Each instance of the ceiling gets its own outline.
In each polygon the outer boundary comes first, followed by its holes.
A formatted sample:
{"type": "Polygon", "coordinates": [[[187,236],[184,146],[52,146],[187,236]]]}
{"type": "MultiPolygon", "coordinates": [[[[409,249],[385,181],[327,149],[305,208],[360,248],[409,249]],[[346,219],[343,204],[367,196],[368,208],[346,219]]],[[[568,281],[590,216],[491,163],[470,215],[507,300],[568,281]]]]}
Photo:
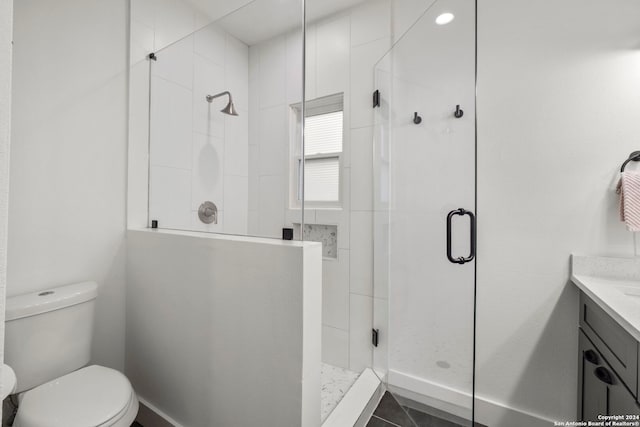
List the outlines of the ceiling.
{"type": "MultiPolygon", "coordinates": [[[[253,45],[278,35],[301,27],[302,5],[301,0],[186,0],[193,6],[207,15],[212,22],[218,20],[219,25],[228,32],[248,45],[253,45]]],[[[312,22],[368,0],[306,0],[307,22],[312,22]]]]}

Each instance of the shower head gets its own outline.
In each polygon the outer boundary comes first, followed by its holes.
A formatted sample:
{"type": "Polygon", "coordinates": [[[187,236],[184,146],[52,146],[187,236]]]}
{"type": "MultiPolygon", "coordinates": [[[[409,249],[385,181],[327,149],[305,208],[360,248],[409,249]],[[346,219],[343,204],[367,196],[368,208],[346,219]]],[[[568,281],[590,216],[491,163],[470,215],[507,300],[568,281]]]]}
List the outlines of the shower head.
{"type": "Polygon", "coordinates": [[[238,114],[233,103],[232,97],[230,92],[225,91],[214,95],[206,95],[207,102],[212,103],[213,100],[224,95],[228,95],[229,100],[226,106],[220,111],[225,114],[233,116],[238,116],[238,114]]]}
{"type": "Polygon", "coordinates": [[[221,110],[220,111],[225,114],[233,116],[238,116],[237,110],[236,110],[232,100],[229,100],[228,104],[221,110]]]}

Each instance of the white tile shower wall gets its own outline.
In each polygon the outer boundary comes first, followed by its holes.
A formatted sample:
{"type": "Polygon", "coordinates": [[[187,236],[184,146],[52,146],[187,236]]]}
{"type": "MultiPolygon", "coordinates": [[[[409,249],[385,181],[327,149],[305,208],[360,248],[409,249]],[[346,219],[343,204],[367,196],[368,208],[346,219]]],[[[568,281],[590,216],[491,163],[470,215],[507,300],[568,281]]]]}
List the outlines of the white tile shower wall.
{"type": "Polygon", "coordinates": [[[148,226],[149,177],[150,173],[149,164],[149,95],[150,78],[148,54],[163,48],[194,32],[198,22],[203,20],[199,13],[188,4],[180,0],[130,0],[130,53],[129,64],[130,68],[129,87],[129,134],[127,212],[127,226],[132,227],[144,227],[148,226]]]}
{"type": "MultiPolygon", "coordinates": [[[[131,0],[130,15],[129,145],[127,212],[127,223],[129,227],[144,227],[148,226],[149,172],[149,61],[146,56],[152,52],[156,52],[192,34],[199,29],[204,30],[195,34],[193,45],[194,59],[183,58],[185,62],[178,61],[173,76],[189,83],[191,78],[185,74],[189,64],[202,58],[206,59],[195,63],[193,85],[211,83],[211,91],[225,87],[222,83],[227,83],[236,100],[236,106],[242,111],[248,110],[244,66],[248,59],[243,51],[247,49],[232,38],[228,38],[213,26],[206,28],[210,23],[249,2],[245,0],[235,2],[217,1],[202,2],[181,0],[131,0]],[[205,68],[213,73],[207,75],[205,68]]],[[[194,119],[201,132],[224,138],[224,130],[233,132],[227,140],[236,140],[238,133],[224,124],[224,119],[216,113],[212,129],[207,128],[207,107],[197,103],[194,119]]],[[[190,214],[189,222],[199,229],[208,230],[221,228],[204,225],[190,214]]],[[[247,176],[240,171],[232,167],[227,173],[234,176],[247,176]]],[[[241,119],[236,126],[242,127],[245,122],[241,119]]]]}
{"type": "Polygon", "coordinates": [[[246,234],[248,225],[248,46],[212,24],[158,52],[156,61],[152,62],[150,141],[150,220],[158,220],[160,228],[191,229],[239,234],[246,234]],[[205,201],[212,201],[219,210],[218,223],[207,225],[199,221],[197,209],[205,201]],[[219,93],[227,90],[232,93],[239,116],[230,117],[218,111],[226,105],[226,97],[207,102],[206,95],[219,93]]]}
{"type": "MultiPolygon", "coordinates": [[[[0,137],[0,318],[4,318],[5,309],[7,251],[7,231],[9,184],[9,174],[11,110],[12,35],[13,13],[13,1],[0,2],[0,137]]],[[[4,322],[0,327],[0,364],[4,359],[4,322]]],[[[2,410],[0,406],[0,419],[2,419],[2,410]]]]}
{"type": "MultiPolygon", "coordinates": [[[[391,25],[391,0],[375,0],[307,25],[306,68],[306,98],[310,99],[344,92],[345,126],[342,165],[342,184],[343,204],[341,209],[306,209],[305,223],[338,225],[338,260],[323,260],[323,360],[334,365],[358,370],[371,365],[372,356],[371,343],[373,281],[372,216],[372,143],[373,111],[370,104],[373,82],[374,65],[390,47],[391,25]]],[[[301,101],[300,88],[301,41],[299,32],[292,32],[250,47],[249,62],[250,75],[249,172],[249,233],[265,236],[279,237],[282,227],[299,221],[299,211],[290,208],[290,159],[290,105],[301,101]]]]}
{"type": "MultiPolygon", "coordinates": [[[[122,369],[124,364],[125,231],[127,142],[127,41],[128,0],[102,2],[75,0],[54,3],[46,0],[15,2],[14,14],[13,83],[11,173],[11,190],[9,208],[10,227],[8,241],[7,294],[12,295],[85,280],[94,280],[99,283],[92,362],[122,369]],[[35,206],[45,206],[46,214],[35,206]]],[[[0,18],[3,22],[12,14],[1,10],[0,18]]],[[[3,92],[0,103],[8,99],[3,92]]]]}
{"type": "Polygon", "coordinates": [[[296,46],[299,51],[301,46],[287,40],[295,38],[295,33],[291,35],[282,35],[250,47],[249,60],[249,101],[250,109],[249,134],[249,234],[276,238],[282,235],[281,229],[286,225],[285,210],[288,202],[289,186],[289,145],[290,131],[288,101],[288,63],[295,71],[300,72],[300,60],[295,67],[296,46]]]}

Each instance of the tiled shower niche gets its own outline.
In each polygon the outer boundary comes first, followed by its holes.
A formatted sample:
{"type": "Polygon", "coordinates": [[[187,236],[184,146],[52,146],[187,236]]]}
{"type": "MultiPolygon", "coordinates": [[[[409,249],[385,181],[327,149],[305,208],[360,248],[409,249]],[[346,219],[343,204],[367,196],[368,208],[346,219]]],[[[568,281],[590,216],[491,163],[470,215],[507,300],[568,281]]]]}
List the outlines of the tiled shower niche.
{"type": "Polygon", "coordinates": [[[338,248],[337,231],[337,225],[308,224],[304,224],[304,230],[303,237],[305,241],[314,241],[322,243],[322,252],[323,258],[337,259],[338,248]]]}

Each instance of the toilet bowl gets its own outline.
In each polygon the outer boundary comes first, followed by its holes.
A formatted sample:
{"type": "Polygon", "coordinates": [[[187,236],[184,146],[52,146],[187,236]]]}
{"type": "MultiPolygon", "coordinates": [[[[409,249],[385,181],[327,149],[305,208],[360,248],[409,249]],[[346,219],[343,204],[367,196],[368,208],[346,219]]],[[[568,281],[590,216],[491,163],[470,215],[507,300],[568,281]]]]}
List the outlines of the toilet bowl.
{"type": "Polygon", "coordinates": [[[138,409],[138,400],[127,378],[118,371],[100,366],[93,365],[73,372],[22,393],[19,397],[19,409],[13,425],[17,427],[129,427],[135,419],[138,409]]]}
{"type": "Polygon", "coordinates": [[[89,361],[93,326],[93,317],[97,287],[93,281],[7,298],[5,332],[5,361],[16,373],[16,392],[18,396],[18,409],[13,426],[18,427],[129,427],[136,418],[139,404],[137,397],[128,379],[116,370],[96,365],[86,366],[89,361]]]}

